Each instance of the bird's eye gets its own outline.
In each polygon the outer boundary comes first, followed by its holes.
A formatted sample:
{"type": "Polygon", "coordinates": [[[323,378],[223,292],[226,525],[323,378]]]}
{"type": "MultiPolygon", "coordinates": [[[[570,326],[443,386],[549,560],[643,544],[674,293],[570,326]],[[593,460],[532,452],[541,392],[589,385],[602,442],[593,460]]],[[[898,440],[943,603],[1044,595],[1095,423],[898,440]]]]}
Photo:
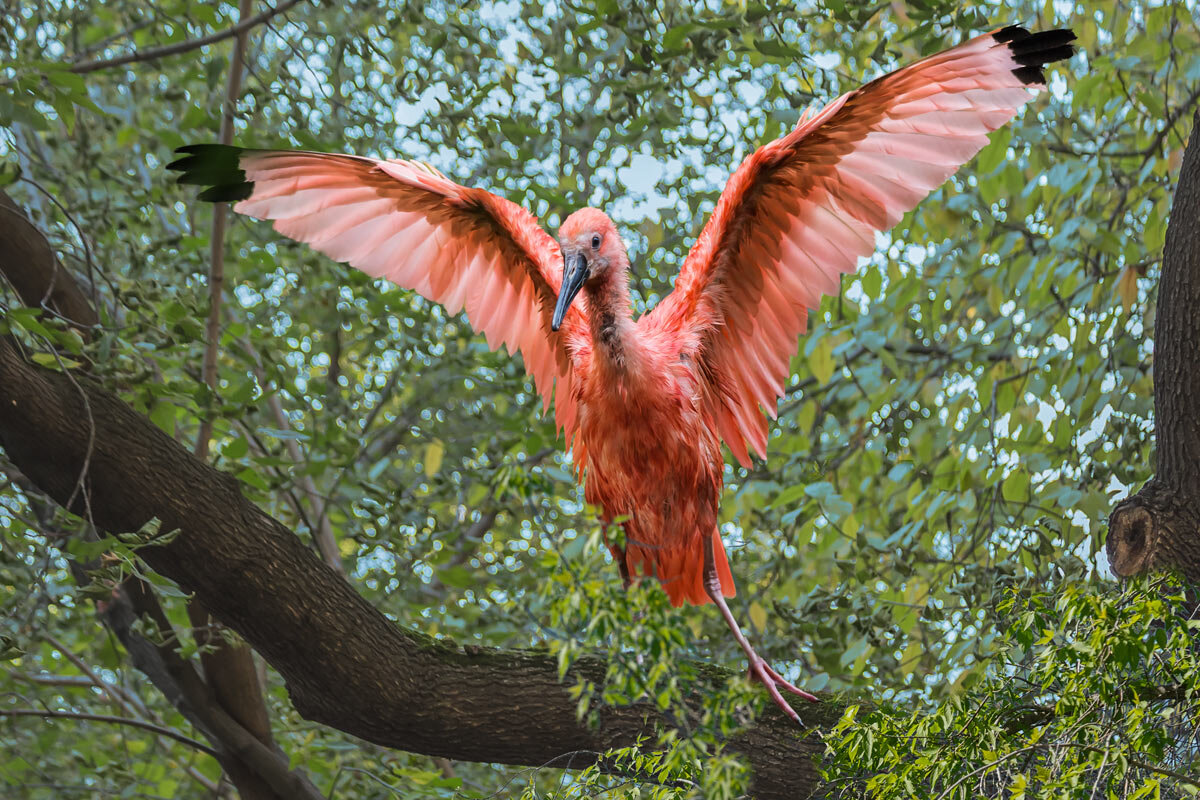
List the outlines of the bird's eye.
{"type": "Polygon", "coordinates": [[[601,239],[599,235],[594,235],[591,241],[591,245],[593,249],[598,249],[601,243],[601,239]]]}

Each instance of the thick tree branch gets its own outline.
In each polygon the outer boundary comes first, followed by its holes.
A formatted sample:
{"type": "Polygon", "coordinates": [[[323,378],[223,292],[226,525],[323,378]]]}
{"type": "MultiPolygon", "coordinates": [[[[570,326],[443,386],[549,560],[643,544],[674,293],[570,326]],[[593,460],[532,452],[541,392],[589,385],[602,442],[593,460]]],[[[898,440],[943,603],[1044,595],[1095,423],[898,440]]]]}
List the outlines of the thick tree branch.
{"type": "MultiPolygon", "coordinates": [[[[194,458],[162,431],[84,375],[69,376],[26,363],[11,342],[0,340],[0,444],[14,463],[45,492],[108,531],[134,531],[156,516],[165,530],[182,529],[169,544],[141,549],[145,562],[195,595],[213,614],[248,640],[283,676],[297,710],[306,717],[387,747],[460,760],[542,765],[570,752],[598,754],[612,747],[630,745],[667,722],[651,705],[603,709],[597,730],[579,722],[566,684],[558,682],[556,660],[545,652],[455,646],[396,626],[371,606],[291,532],[243,497],[237,482],[194,458]],[[92,441],[84,494],[72,494],[92,441]]],[[[731,744],[752,763],[758,798],[803,798],[818,782],[815,761],[822,744],[772,711],[731,744]]],[[[602,683],[606,665],[598,658],[583,658],[573,675],[602,683]]],[[[830,724],[840,711],[829,704],[804,709],[809,726],[830,724]]],[[[573,762],[580,768],[596,757],[580,755],[573,762]]],[[[712,680],[726,679],[728,673],[711,669],[712,680]]]]}
{"type": "MultiPolygon", "coordinates": [[[[1195,311],[1200,305],[1200,137],[1194,127],[1189,145],[1185,152],[1165,242],[1154,335],[1155,347],[1154,380],[1157,454],[1156,465],[1159,480],[1194,496],[1200,493],[1200,370],[1196,370],[1196,359],[1200,349],[1200,328],[1195,323],[1195,311]]],[[[1199,109],[1194,118],[1194,125],[1200,125],[1199,109]]]]}
{"type": "Polygon", "coordinates": [[[86,296],[72,278],[59,264],[46,237],[4,192],[0,191],[0,273],[10,282],[20,298],[27,306],[44,308],[85,329],[99,324],[99,317],[86,296]]]}
{"type": "MultiPolygon", "coordinates": [[[[265,796],[316,800],[322,796],[302,774],[290,771],[287,756],[274,747],[249,648],[239,647],[241,669],[234,674],[218,665],[206,666],[217,695],[188,663],[169,646],[156,646],[132,631],[137,614],[147,615],[166,633],[172,629],[155,596],[137,580],[125,582],[110,602],[104,604],[103,617],[125,646],[135,664],[185,717],[213,743],[218,760],[229,774],[242,779],[238,788],[265,796]],[[249,730],[220,706],[223,699],[226,707],[236,706],[243,715],[258,708],[257,723],[249,730]],[[243,672],[249,670],[254,695],[246,700],[247,691],[231,691],[248,684],[243,672]],[[126,594],[131,595],[137,608],[136,614],[126,594]]],[[[25,305],[43,307],[75,323],[86,337],[88,326],[98,323],[96,312],[65,269],[59,264],[45,238],[7,195],[0,190],[0,273],[10,280],[25,305]]],[[[71,565],[77,579],[86,584],[88,578],[82,566],[71,565]]]]}
{"type": "Polygon", "coordinates": [[[150,61],[191,51],[238,35],[273,18],[298,4],[301,0],[285,0],[276,7],[268,9],[253,17],[239,21],[237,25],[204,37],[134,52],[116,58],[85,62],[72,65],[69,70],[75,73],[87,73],[137,62],[150,61]]]}
{"type": "Polygon", "coordinates": [[[1179,569],[1194,580],[1200,580],[1200,509],[1195,502],[1200,493],[1200,370],[1196,361],[1200,348],[1200,329],[1194,318],[1200,304],[1200,109],[1193,117],[1193,130],[1183,160],[1164,247],[1154,332],[1154,366],[1156,474],[1137,494],[1120,503],[1112,513],[1106,547],[1113,572],[1123,577],[1154,569],[1179,569]]]}
{"type": "MultiPolygon", "coordinates": [[[[134,623],[140,616],[152,622],[163,636],[173,634],[169,620],[154,594],[138,579],[123,583],[123,590],[103,609],[103,616],[129,654],[134,663],[185,717],[217,747],[217,758],[230,776],[254,774],[254,784],[262,783],[277,796],[298,800],[317,800],[322,796],[304,775],[290,770],[286,755],[226,711],[212,689],[200,676],[189,661],[181,656],[172,645],[154,643],[134,631],[134,623]]],[[[254,786],[250,791],[258,791],[261,787],[254,786]]]]}

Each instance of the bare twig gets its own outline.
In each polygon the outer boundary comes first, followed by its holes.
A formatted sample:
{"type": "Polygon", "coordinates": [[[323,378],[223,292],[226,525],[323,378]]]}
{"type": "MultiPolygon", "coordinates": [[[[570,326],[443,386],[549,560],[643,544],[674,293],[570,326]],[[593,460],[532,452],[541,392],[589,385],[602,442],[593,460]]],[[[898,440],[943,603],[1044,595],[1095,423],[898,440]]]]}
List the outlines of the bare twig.
{"type": "Polygon", "coordinates": [[[129,713],[140,713],[141,709],[137,708],[120,688],[104,680],[82,659],[73,652],[63,643],[55,637],[47,633],[42,636],[69,661],[86,676],[92,685],[99,689],[106,695],[120,708],[129,713]]]}
{"type": "Polygon", "coordinates": [[[0,716],[13,717],[36,717],[54,719],[70,719],[86,721],[93,721],[124,725],[137,728],[167,737],[214,757],[218,756],[216,751],[202,743],[173,730],[141,720],[124,717],[77,712],[16,708],[18,709],[0,709],[0,716]]]}
{"type": "MultiPolygon", "coordinates": [[[[97,681],[84,676],[44,674],[28,674],[9,669],[8,673],[11,678],[41,686],[66,687],[82,689],[92,689],[98,686],[117,705],[130,713],[149,717],[152,723],[158,724],[138,698],[125,692],[121,687],[103,680],[97,681]],[[118,700],[113,693],[118,692],[124,701],[118,700]]],[[[209,793],[222,797],[227,795],[219,794],[220,786],[193,766],[185,766],[184,771],[209,793]]],[[[164,737],[160,736],[158,741],[166,747],[164,737]]]]}
{"type": "MultiPolygon", "coordinates": [[[[308,498],[311,508],[310,518],[316,522],[309,525],[310,532],[322,560],[338,572],[345,574],[337,540],[327,513],[326,499],[319,491],[311,474],[304,473],[297,479],[301,489],[308,498]]],[[[266,398],[266,402],[280,430],[291,430],[291,423],[276,393],[267,392],[268,383],[263,360],[250,338],[246,335],[241,341],[243,347],[254,359],[253,370],[266,398]]],[[[284,439],[283,444],[292,460],[300,468],[304,462],[304,456],[298,443],[293,439],[284,439]]],[[[302,513],[297,502],[297,512],[302,513]]]]}
{"type": "Polygon", "coordinates": [[[85,57],[104,50],[118,41],[154,24],[155,20],[151,18],[146,18],[121,31],[106,37],[76,53],[75,61],[81,61],[85,57]]]}
{"type": "Polygon", "coordinates": [[[150,61],[187,52],[237,36],[242,36],[250,29],[265,22],[297,5],[301,0],[286,0],[278,6],[241,21],[236,25],[219,32],[200,38],[130,53],[120,57],[79,63],[70,67],[70,71],[76,73],[88,73],[131,63],[150,61]]]}

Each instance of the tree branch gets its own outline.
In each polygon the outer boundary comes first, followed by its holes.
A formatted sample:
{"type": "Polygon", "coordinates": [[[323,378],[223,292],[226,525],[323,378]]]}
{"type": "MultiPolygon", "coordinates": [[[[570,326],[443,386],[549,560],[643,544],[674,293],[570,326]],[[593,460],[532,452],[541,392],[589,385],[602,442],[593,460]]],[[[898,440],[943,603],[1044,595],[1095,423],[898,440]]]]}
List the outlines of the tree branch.
{"type": "MultiPolygon", "coordinates": [[[[137,668],[143,672],[174,706],[215,744],[218,760],[230,774],[251,772],[277,796],[302,800],[319,800],[322,796],[303,774],[290,771],[287,757],[274,746],[267,726],[264,740],[261,728],[266,725],[264,705],[257,736],[224,711],[214,694],[188,662],[169,646],[156,646],[131,630],[136,615],[126,594],[133,596],[139,613],[149,615],[164,632],[174,633],[156,598],[138,580],[126,581],[101,613],[126,648],[137,668]]],[[[44,307],[83,327],[98,322],[96,313],[68,272],[57,261],[47,241],[5,193],[0,190],[0,272],[12,282],[24,304],[44,307]]],[[[82,583],[88,582],[83,568],[72,562],[72,570],[82,583]]],[[[253,675],[253,664],[248,649],[243,647],[244,663],[253,675]]],[[[89,438],[83,465],[89,464],[93,441],[89,438]]],[[[225,698],[235,705],[242,700],[236,692],[225,698]]],[[[68,378],[78,398],[83,387],[68,378]]],[[[86,478],[82,468],[75,482],[78,488],[86,478]]],[[[72,499],[84,502],[74,489],[72,499]]]]}
{"type": "Polygon", "coordinates": [[[174,632],[157,598],[141,580],[124,582],[121,592],[103,609],[103,616],[129,654],[134,664],[198,730],[217,746],[217,758],[232,777],[251,771],[278,796],[298,800],[320,800],[321,795],[301,772],[290,770],[287,756],[269,741],[264,741],[227,712],[190,662],[179,654],[172,643],[155,644],[134,631],[133,624],[139,617],[145,618],[173,643],[174,632]]]}
{"type": "Polygon", "coordinates": [[[140,709],[133,706],[128,697],[120,688],[104,680],[81,658],[55,637],[47,633],[42,636],[49,643],[86,676],[91,685],[101,690],[117,706],[128,713],[139,713],[140,709]]]}
{"type": "MultiPolygon", "coordinates": [[[[70,376],[26,363],[11,342],[0,338],[0,442],[11,460],[41,489],[76,513],[88,513],[103,531],[136,531],[152,518],[161,519],[164,530],[182,529],[169,544],[142,548],[140,554],[150,566],[191,592],[219,619],[246,638],[284,678],[295,707],[304,716],[384,746],[451,759],[537,766],[557,759],[565,753],[582,752],[572,763],[581,769],[609,748],[631,745],[670,722],[650,704],[602,709],[597,729],[579,722],[567,685],[580,678],[602,684],[607,665],[596,657],[581,658],[564,685],[558,678],[556,659],[546,652],[458,646],[398,627],[376,610],[288,530],[242,496],[237,481],[194,458],[175,441],[85,375],[70,376]],[[92,447],[85,491],[71,498],[91,440],[92,447]]],[[[761,799],[805,797],[819,782],[815,761],[823,747],[819,739],[773,710],[730,743],[755,769],[755,794],[761,799]]],[[[841,708],[824,704],[804,709],[809,727],[833,724],[841,708]]],[[[707,681],[728,680],[728,671],[704,667],[707,681]]]]}
{"type": "Polygon", "coordinates": [[[0,270],[26,305],[44,308],[85,329],[99,324],[99,317],[86,296],[69,274],[65,272],[55,257],[48,240],[6,193],[0,190],[0,251],[4,260],[0,270]]]}
{"type": "Polygon", "coordinates": [[[134,52],[118,57],[75,64],[68,69],[75,73],[88,73],[132,63],[150,61],[191,51],[238,35],[273,18],[298,4],[301,0],[285,0],[276,7],[265,11],[253,17],[241,21],[236,25],[219,32],[195,39],[134,52]]]}
{"type": "MultiPolygon", "coordinates": [[[[118,686],[98,678],[94,679],[83,676],[43,674],[28,674],[9,669],[8,674],[10,678],[38,686],[61,687],[80,689],[100,689],[120,708],[130,714],[137,714],[147,718],[152,724],[163,724],[150,714],[140,700],[127,694],[118,686]]],[[[215,798],[224,795],[218,793],[221,787],[193,766],[184,767],[187,774],[215,798]]],[[[169,744],[160,735],[158,742],[165,747],[169,744]]]]}
{"type": "Polygon", "coordinates": [[[218,755],[213,749],[172,729],[134,718],[78,712],[59,711],[38,709],[6,708],[0,710],[0,716],[11,717],[37,717],[51,719],[69,719],[119,724],[144,730],[169,738],[212,756],[218,755]]]}

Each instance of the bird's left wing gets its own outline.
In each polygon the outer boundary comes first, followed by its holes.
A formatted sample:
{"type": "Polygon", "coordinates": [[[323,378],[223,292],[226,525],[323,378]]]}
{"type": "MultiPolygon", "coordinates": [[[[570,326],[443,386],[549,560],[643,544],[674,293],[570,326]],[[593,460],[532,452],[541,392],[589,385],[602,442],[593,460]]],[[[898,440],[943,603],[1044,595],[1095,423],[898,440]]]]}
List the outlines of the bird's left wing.
{"type": "Polygon", "coordinates": [[[456,313],[464,307],[472,327],[484,333],[492,350],[506,344],[510,354],[519,349],[547,409],[554,394],[556,423],[571,438],[577,422],[574,358],[589,334],[580,310],[571,308],[558,332],[550,324],[561,282],[562,262],[559,247],[526,209],[486,191],[460,186],[424,164],[312,152],[255,150],[221,145],[195,145],[179,149],[185,156],[168,167],[182,172],[178,182],[211,186],[199,196],[206,201],[234,201],[235,212],[273,221],[276,230],[339,261],[417,292],[456,313]]]}
{"type": "Polygon", "coordinates": [[[821,295],[837,293],[840,277],[875,249],[875,231],[885,231],[989,142],[986,134],[1009,121],[1044,81],[1041,65],[1071,56],[1073,35],[1068,29],[1034,33],[1012,26],[986,34],[884,76],[837,99],[783,137],[755,151],[734,173],[682,268],[672,293],[638,323],[648,331],[666,334],[699,363],[706,403],[724,441],[741,463],[749,464],[749,448],[765,458],[767,420],[759,408],[774,416],[809,309],[818,307],[821,295]]]}

